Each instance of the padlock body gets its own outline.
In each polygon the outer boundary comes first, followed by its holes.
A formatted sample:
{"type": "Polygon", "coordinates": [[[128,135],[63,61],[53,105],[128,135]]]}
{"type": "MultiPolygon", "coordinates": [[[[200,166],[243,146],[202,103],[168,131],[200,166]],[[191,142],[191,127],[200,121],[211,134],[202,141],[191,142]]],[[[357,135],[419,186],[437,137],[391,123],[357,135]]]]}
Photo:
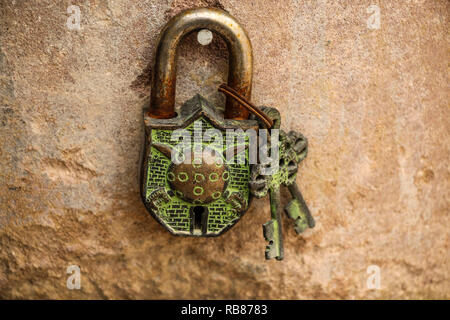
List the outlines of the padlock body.
{"type": "Polygon", "coordinates": [[[257,122],[253,120],[227,120],[211,106],[209,102],[199,95],[197,95],[182,106],[178,115],[171,119],[155,119],[145,115],[146,137],[141,178],[141,196],[149,212],[166,228],[172,233],[178,235],[205,236],[218,236],[236,224],[248,208],[251,196],[248,183],[250,175],[249,146],[249,137],[246,130],[257,130],[257,122]],[[241,152],[227,152],[230,146],[241,152]]]}

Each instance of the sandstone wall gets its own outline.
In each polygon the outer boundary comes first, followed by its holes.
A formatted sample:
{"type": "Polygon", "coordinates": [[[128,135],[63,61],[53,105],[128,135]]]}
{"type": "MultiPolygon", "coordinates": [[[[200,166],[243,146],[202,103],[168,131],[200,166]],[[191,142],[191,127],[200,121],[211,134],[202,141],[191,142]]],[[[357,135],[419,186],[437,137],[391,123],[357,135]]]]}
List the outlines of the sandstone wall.
{"type": "MultiPolygon", "coordinates": [[[[211,298],[242,299],[253,298],[292,299],[315,298],[450,298],[449,253],[450,144],[449,73],[449,1],[289,0],[129,0],[51,1],[0,0],[0,298],[211,298]],[[199,6],[223,7],[243,23],[252,41],[254,52],[253,102],[279,108],[285,129],[299,130],[309,138],[309,156],[301,165],[298,181],[318,225],[301,236],[296,236],[291,223],[285,219],[285,261],[265,261],[261,225],[269,219],[268,199],[254,201],[251,209],[232,230],[215,239],[173,237],[148,215],[140,199],[138,181],[140,149],[143,136],[142,108],[149,101],[151,65],[158,33],[168,19],[184,9],[199,6]],[[70,290],[66,287],[67,269],[71,264],[81,267],[81,290],[70,290]],[[80,30],[67,28],[68,6],[77,5],[81,13],[80,30]],[[371,291],[366,285],[372,266],[379,266],[382,287],[371,291]],[[368,28],[374,13],[367,8],[374,3],[380,10],[380,29],[368,28]]],[[[223,104],[223,97],[214,90],[226,78],[227,58],[222,41],[215,38],[211,45],[202,47],[193,35],[183,41],[180,51],[177,94],[178,105],[199,91],[217,104],[223,104]]],[[[283,204],[288,201],[287,191],[283,191],[283,204]]]]}

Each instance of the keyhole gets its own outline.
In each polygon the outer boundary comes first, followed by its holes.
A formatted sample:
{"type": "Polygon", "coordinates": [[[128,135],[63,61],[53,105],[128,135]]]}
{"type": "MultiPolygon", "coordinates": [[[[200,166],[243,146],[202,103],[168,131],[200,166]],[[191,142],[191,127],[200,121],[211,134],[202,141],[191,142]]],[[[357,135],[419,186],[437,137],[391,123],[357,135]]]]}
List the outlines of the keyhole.
{"type": "Polygon", "coordinates": [[[205,207],[201,206],[197,206],[193,208],[194,219],[193,224],[193,229],[194,233],[199,234],[197,233],[202,233],[203,225],[203,219],[205,212],[205,207]]]}

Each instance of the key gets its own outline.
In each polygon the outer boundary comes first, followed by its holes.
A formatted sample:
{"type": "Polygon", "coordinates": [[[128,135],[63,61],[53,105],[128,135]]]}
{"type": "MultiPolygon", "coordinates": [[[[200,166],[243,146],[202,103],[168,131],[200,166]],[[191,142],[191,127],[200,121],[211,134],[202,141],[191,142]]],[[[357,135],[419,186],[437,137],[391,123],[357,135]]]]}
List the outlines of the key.
{"type": "Polygon", "coordinates": [[[285,208],[288,217],[294,220],[295,226],[294,228],[298,235],[308,228],[314,228],[315,224],[315,221],[311,214],[309,209],[305,202],[303,197],[295,181],[294,183],[288,186],[288,188],[293,198],[288,204],[285,208]]]}
{"type": "MultiPolygon", "coordinates": [[[[307,157],[308,145],[307,140],[302,134],[292,131],[286,134],[283,130],[280,130],[279,135],[280,140],[278,141],[279,167],[276,171],[269,175],[264,174],[265,165],[261,164],[254,165],[252,169],[249,181],[250,190],[255,197],[259,198],[264,197],[268,192],[270,201],[271,219],[263,225],[263,234],[265,239],[268,243],[265,250],[265,255],[266,259],[273,259],[282,260],[284,256],[282,229],[282,209],[280,199],[280,190],[282,185],[289,189],[292,199],[284,209],[288,217],[294,221],[294,228],[297,234],[301,234],[305,229],[315,227],[315,222],[296,183],[296,179],[299,163],[307,157]]],[[[279,129],[280,119],[279,113],[275,108],[261,107],[261,109],[274,123],[273,128],[279,129]]],[[[263,122],[259,126],[264,127],[263,122]]]]}
{"type": "Polygon", "coordinates": [[[270,243],[266,246],[265,255],[266,259],[270,259],[275,258],[278,260],[282,260],[284,256],[283,241],[282,232],[281,213],[280,196],[280,192],[279,187],[269,189],[270,204],[271,214],[271,220],[263,225],[263,233],[265,240],[270,243]]]}

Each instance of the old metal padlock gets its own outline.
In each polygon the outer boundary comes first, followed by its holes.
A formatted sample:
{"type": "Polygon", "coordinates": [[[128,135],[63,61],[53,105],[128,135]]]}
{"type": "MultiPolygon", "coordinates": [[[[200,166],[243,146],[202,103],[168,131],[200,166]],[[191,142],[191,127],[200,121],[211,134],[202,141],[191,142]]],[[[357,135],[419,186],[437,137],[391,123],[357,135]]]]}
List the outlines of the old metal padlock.
{"type": "Polygon", "coordinates": [[[304,136],[293,131],[286,133],[280,129],[280,113],[274,108],[264,107],[258,108],[250,102],[252,79],[252,50],[250,41],[245,31],[236,20],[223,10],[203,8],[186,11],[173,18],[162,31],[155,58],[150,107],[144,114],[146,136],[141,179],[141,194],[148,211],[174,235],[217,236],[230,228],[240,219],[247,209],[252,196],[259,198],[269,194],[270,199],[271,219],[263,227],[264,236],[268,242],[265,253],[267,259],[283,259],[282,223],[280,197],[280,186],[288,187],[293,199],[285,208],[288,217],[294,220],[294,228],[297,233],[313,227],[315,223],[296,183],[298,165],[307,155],[307,141],[304,136]],[[182,105],[179,113],[175,113],[176,51],[180,40],[187,34],[201,29],[208,29],[222,36],[227,44],[229,52],[229,64],[228,85],[220,85],[219,90],[227,95],[225,111],[222,115],[202,96],[196,95],[182,105]],[[263,149],[269,147],[273,155],[271,165],[276,164],[274,171],[266,170],[268,163],[261,161],[264,153],[254,152],[256,147],[263,149]],[[264,142],[260,135],[270,128],[269,139],[264,142]],[[256,132],[256,138],[252,141],[250,132],[256,132]]]}
{"type": "Polygon", "coordinates": [[[248,159],[248,143],[244,131],[248,129],[258,129],[257,121],[248,119],[249,111],[234,100],[227,98],[224,116],[205,99],[200,94],[185,102],[178,115],[174,110],[176,75],[176,49],[181,39],[187,34],[197,30],[206,28],[222,36],[229,49],[229,64],[228,85],[236,89],[242,97],[250,98],[252,79],[252,50],[250,41],[245,31],[235,19],[222,10],[205,8],[185,11],[172,19],[162,31],[156,52],[152,86],[150,107],[144,114],[146,133],[141,189],[141,195],[148,210],[163,226],[175,235],[216,236],[233,226],[237,222],[248,207],[251,194],[249,189],[250,165],[248,159]],[[226,145],[233,145],[233,157],[226,157],[226,145]],[[222,133],[220,137],[207,137],[209,133],[217,133],[218,129],[222,133]],[[235,141],[230,144],[226,139],[235,141]]]}

